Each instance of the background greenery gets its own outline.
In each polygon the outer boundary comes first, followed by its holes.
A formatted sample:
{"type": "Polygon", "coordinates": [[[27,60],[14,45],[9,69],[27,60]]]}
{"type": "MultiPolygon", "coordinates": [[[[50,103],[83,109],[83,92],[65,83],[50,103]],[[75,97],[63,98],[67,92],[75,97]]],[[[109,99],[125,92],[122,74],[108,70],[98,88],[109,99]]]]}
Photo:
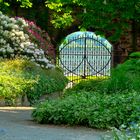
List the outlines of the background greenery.
{"type": "Polygon", "coordinates": [[[29,61],[24,59],[18,58],[17,59],[11,60],[1,60],[0,63],[0,97],[11,100],[11,101],[14,105],[15,100],[20,96],[26,94],[31,104],[34,104],[42,95],[46,94],[50,94],[57,91],[62,91],[66,85],[67,84],[67,80],[64,76],[62,71],[58,68],[52,69],[43,69],[38,66],[35,65],[35,63],[29,61]]]}
{"type": "Polygon", "coordinates": [[[135,121],[139,121],[139,113],[140,97],[138,93],[134,92],[130,93],[126,93],[116,94],[114,96],[105,94],[101,94],[94,92],[88,92],[82,91],[84,92],[74,93],[65,97],[65,98],[54,101],[47,101],[44,103],[40,104],[37,108],[33,113],[33,115],[34,119],[40,123],[47,123],[60,124],[81,125],[88,126],[94,128],[106,128],[115,127],[119,128],[120,125],[124,124],[129,125],[130,122],[135,121]]]}
{"type": "Polygon", "coordinates": [[[54,0],[15,0],[0,0],[0,10],[7,14],[14,16],[22,16],[30,20],[36,21],[37,25],[41,26],[41,28],[47,30],[51,36],[52,42],[55,46],[59,44],[64,37],[70,33],[79,30],[86,30],[93,31],[99,34],[104,35],[115,45],[114,50],[120,48],[127,49],[125,45],[124,47],[121,43],[127,35],[130,35],[131,43],[132,44],[128,44],[131,49],[130,52],[138,50],[138,41],[140,25],[140,0],[124,0],[118,1],[96,0],[91,0],[87,1],[83,0],[79,1],[80,0],[58,0],[60,1],[54,0]]]}

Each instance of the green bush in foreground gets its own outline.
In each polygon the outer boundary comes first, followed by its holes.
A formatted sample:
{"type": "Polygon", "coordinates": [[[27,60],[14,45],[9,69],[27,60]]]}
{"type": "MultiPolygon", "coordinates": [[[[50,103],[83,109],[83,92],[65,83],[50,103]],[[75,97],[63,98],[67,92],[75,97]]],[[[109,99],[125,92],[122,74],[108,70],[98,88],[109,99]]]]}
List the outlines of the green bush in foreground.
{"type": "Polygon", "coordinates": [[[123,124],[124,124],[128,125],[131,121],[135,122],[139,121],[140,111],[139,113],[140,100],[140,96],[139,94],[135,92],[131,93],[114,94],[113,96],[110,94],[104,94],[94,93],[83,92],[75,94],[74,93],[62,99],[51,101],[47,101],[39,105],[33,112],[33,118],[40,123],[47,123],[60,124],[81,125],[87,126],[95,128],[101,128],[118,127],[123,124]]]}
{"type": "Polygon", "coordinates": [[[36,64],[30,61],[24,59],[18,58],[19,59],[9,60],[1,60],[0,63],[0,97],[4,98],[5,99],[10,100],[14,103],[15,100],[20,96],[27,94],[27,96],[31,104],[35,103],[40,97],[41,95],[48,94],[58,91],[62,91],[65,87],[67,83],[67,79],[64,76],[62,72],[58,68],[48,69],[43,69],[38,66],[36,66],[36,64]]]}

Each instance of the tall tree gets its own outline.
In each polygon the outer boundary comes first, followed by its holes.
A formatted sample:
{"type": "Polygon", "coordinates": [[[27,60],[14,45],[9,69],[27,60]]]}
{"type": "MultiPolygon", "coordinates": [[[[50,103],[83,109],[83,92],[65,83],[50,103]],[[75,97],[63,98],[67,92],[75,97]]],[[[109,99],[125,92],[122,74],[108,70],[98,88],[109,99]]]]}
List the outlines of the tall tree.
{"type": "Polygon", "coordinates": [[[137,27],[139,26],[140,20],[140,0],[85,0],[48,0],[50,1],[46,1],[46,6],[48,6],[52,11],[52,23],[56,28],[60,28],[70,26],[73,24],[78,24],[80,29],[81,28],[90,29],[90,28],[94,29],[99,32],[100,32],[100,34],[106,33],[106,35],[110,36],[109,39],[113,41],[116,41],[120,39],[120,37],[130,31],[132,32],[132,48],[134,52],[137,48],[137,31],[138,33],[137,27]]]}

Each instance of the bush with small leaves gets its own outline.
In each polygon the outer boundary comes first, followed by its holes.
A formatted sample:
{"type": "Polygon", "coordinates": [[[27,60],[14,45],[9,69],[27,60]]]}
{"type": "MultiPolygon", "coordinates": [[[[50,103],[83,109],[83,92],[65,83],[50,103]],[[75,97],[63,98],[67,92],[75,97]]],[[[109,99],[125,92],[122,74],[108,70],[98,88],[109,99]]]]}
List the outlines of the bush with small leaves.
{"type": "Polygon", "coordinates": [[[78,93],[73,93],[61,99],[56,100],[52,101],[47,101],[37,106],[37,107],[33,112],[33,118],[40,123],[47,123],[60,124],[81,125],[88,126],[94,128],[106,128],[115,127],[119,128],[122,124],[129,125],[129,123],[134,121],[136,122],[140,121],[140,117],[139,119],[140,114],[139,110],[140,102],[140,97],[139,93],[135,92],[129,93],[114,94],[112,97],[112,94],[101,94],[94,92],[90,92],[82,91],[78,93]]]}

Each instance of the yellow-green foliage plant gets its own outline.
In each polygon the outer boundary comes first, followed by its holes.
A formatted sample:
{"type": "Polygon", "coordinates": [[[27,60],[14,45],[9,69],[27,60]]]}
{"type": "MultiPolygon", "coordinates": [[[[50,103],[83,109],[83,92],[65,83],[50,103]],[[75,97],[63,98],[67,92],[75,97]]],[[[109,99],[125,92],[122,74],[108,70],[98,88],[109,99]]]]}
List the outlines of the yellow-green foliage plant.
{"type": "Polygon", "coordinates": [[[27,96],[31,104],[33,104],[38,101],[38,100],[42,95],[46,94],[50,94],[57,91],[62,91],[65,87],[67,83],[67,79],[64,77],[63,72],[58,69],[59,68],[49,69],[44,69],[36,65],[35,63],[25,59],[17,59],[19,58],[12,60],[7,59],[3,60],[0,61],[0,97],[9,100],[14,104],[15,100],[20,96],[24,95],[28,95],[27,96]]]}

